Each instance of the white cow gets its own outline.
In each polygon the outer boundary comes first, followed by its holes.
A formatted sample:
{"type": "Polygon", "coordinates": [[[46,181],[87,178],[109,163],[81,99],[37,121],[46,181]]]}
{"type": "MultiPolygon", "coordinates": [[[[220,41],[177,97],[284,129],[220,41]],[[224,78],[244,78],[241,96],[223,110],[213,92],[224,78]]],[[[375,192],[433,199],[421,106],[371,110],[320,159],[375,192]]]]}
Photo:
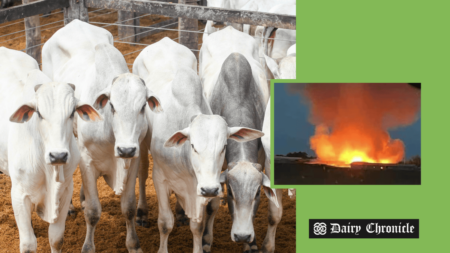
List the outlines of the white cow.
{"type": "MultiPolygon", "coordinates": [[[[187,67],[197,72],[197,60],[192,51],[166,37],[153,44],[142,51],[135,60],[133,67],[133,73],[143,78],[148,88],[156,93],[168,83],[172,81],[175,73],[178,69],[187,67]]],[[[149,165],[148,156],[143,154],[148,151],[143,151],[140,161],[139,178],[139,199],[136,222],[141,226],[148,227],[148,208],[146,198],[145,183],[148,177],[148,169],[149,165]]],[[[150,150],[151,132],[150,128],[145,139],[145,144],[150,150]]],[[[188,222],[184,220],[185,215],[179,214],[182,216],[176,217],[183,222],[188,222]]],[[[182,212],[181,208],[177,201],[177,211],[182,212]]]]}
{"type": "Polygon", "coordinates": [[[272,74],[275,79],[296,79],[296,44],[294,44],[288,49],[287,54],[286,56],[280,59],[274,59],[264,54],[264,57],[268,68],[272,74]]]}
{"type": "Polygon", "coordinates": [[[121,195],[121,209],[126,221],[127,232],[126,245],[129,252],[142,252],[135,228],[135,215],[136,211],[135,196],[135,185],[139,167],[139,156],[142,150],[140,145],[148,131],[148,123],[145,114],[149,107],[158,112],[162,110],[159,101],[145,85],[142,79],[130,73],[124,58],[120,52],[112,45],[113,35],[106,30],[75,19],[70,23],[56,32],[46,43],[43,48],[43,70],[55,80],[69,82],[76,85],[76,97],[93,104],[105,120],[94,124],[85,124],[82,120],[77,126],[78,145],[81,153],[80,167],[83,183],[82,191],[80,196],[84,209],[87,226],[87,233],[82,252],[95,252],[94,237],[95,227],[100,218],[101,210],[97,188],[97,180],[101,175],[117,195],[121,195]]]}
{"type": "MultiPolygon", "coordinates": [[[[213,113],[219,114],[225,118],[228,125],[233,126],[238,125],[261,130],[263,124],[265,107],[269,98],[266,77],[258,60],[258,45],[256,40],[249,35],[238,31],[231,27],[227,28],[218,32],[211,34],[200,51],[200,71],[206,96],[213,113]]],[[[228,164],[227,168],[221,176],[221,183],[227,183],[227,195],[228,205],[233,222],[231,233],[231,240],[238,242],[244,242],[244,252],[257,252],[256,238],[253,227],[253,223],[260,200],[260,188],[262,187],[269,199],[278,205],[276,193],[270,187],[270,180],[262,171],[262,164],[264,160],[264,151],[259,140],[242,143],[228,142],[226,160],[228,164]]],[[[208,207],[212,211],[207,223],[207,229],[204,234],[204,241],[209,245],[212,241],[212,226],[213,220],[218,208],[218,199],[214,199],[208,207]]]]}
{"type": "Polygon", "coordinates": [[[73,133],[73,121],[76,112],[84,121],[96,121],[101,119],[95,109],[88,105],[82,103],[74,97],[74,85],[60,82],[53,82],[39,70],[37,62],[25,53],[0,47],[0,54],[0,113],[0,154],[1,160],[0,169],[10,175],[12,184],[11,193],[11,199],[20,239],[20,252],[37,252],[37,241],[31,223],[31,217],[32,211],[36,211],[39,217],[50,224],[49,229],[49,239],[51,252],[61,252],[66,219],[73,190],[73,181],[72,176],[80,160],[80,156],[73,133]]]}
{"type": "Polygon", "coordinates": [[[158,96],[164,104],[164,113],[160,114],[149,113],[151,133],[150,147],[154,162],[153,173],[153,178],[158,198],[159,209],[158,224],[160,235],[160,247],[158,252],[167,252],[168,237],[174,225],[174,219],[170,206],[169,196],[174,192],[181,207],[190,220],[190,227],[194,237],[193,253],[210,252],[211,245],[202,245],[202,237],[205,227],[205,221],[210,213],[207,207],[210,199],[223,194],[219,179],[226,152],[227,139],[231,139],[237,142],[245,142],[253,140],[262,136],[262,132],[244,127],[229,127],[224,119],[217,115],[212,115],[211,110],[203,94],[201,83],[196,73],[196,59],[193,53],[184,46],[178,44],[167,38],[165,38],[143,50],[134,63],[133,72],[138,74],[145,80],[147,85],[158,92],[158,96]],[[164,84],[157,80],[165,80],[164,84]]]}

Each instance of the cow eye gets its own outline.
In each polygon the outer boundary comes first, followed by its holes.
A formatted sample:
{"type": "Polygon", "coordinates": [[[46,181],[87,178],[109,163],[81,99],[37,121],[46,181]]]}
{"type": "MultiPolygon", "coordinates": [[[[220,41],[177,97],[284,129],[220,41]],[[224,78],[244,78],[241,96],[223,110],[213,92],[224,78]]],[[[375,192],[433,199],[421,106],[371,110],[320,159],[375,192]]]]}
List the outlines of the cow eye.
{"type": "Polygon", "coordinates": [[[44,119],[43,118],[39,111],[36,111],[37,114],[40,119],[44,119]]]}
{"type": "Polygon", "coordinates": [[[110,103],[111,109],[111,111],[114,115],[115,111],[114,107],[112,103],[110,103]]]}
{"type": "Polygon", "coordinates": [[[142,108],[141,111],[141,113],[144,113],[145,112],[145,108],[147,104],[145,103],[142,108]]]}
{"type": "Polygon", "coordinates": [[[195,153],[198,153],[195,148],[193,144],[191,144],[191,146],[195,153]]]}

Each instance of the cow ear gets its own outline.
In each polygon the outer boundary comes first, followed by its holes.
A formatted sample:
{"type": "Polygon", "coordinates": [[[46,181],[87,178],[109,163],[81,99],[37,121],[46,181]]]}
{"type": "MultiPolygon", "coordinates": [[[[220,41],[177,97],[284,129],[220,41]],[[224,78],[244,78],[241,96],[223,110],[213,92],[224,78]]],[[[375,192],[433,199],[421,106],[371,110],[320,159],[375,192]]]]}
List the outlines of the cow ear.
{"type": "Polygon", "coordinates": [[[275,189],[272,189],[270,186],[270,179],[262,172],[261,171],[262,177],[262,185],[265,193],[268,198],[278,207],[280,207],[279,206],[275,189]]]}
{"type": "Polygon", "coordinates": [[[36,109],[36,106],[34,101],[31,101],[31,102],[24,104],[21,106],[11,115],[10,120],[12,122],[19,123],[23,123],[28,121],[32,116],[36,109]]]}
{"type": "Polygon", "coordinates": [[[148,88],[146,88],[147,92],[147,101],[150,108],[153,112],[158,113],[163,112],[163,109],[160,102],[159,98],[148,88]]]}
{"type": "Polygon", "coordinates": [[[94,122],[103,120],[101,116],[99,114],[94,108],[87,104],[82,104],[77,106],[76,110],[81,119],[82,119],[85,121],[94,121],[94,122]]]}
{"type": "Polygon", "coordinates": [[[278,65],[276,61],[270,57],[265,54],[264,53],[264,57],[266,61],[266,63],[269,69],[273,75],[275,79],[280,79],[280,73],[279,75],[278,65]]]}
{"type": "Polygon", "coordinates": [[[220,178],[220,183],[222,184],[226,182],[227,181],[227,177],[228,169],[227,169],[221,173],[220,178]]]}
{"type": "Polygon", "coordinates": [[[110,95],[109,91],[103,91],[98,96],[94,104],[94,108],[98,110],[99,109],[101,109],[105,107],[110,97],[110,95]]]}
{"type": "Polygon", "coordinates": [[[240,142],[247,142],[261,137],[264,136],[264,133],[258,130],[253,129],[244,127],[229,127],[228,130],[229,137],[227,138],[240,142]]]}
{"type": "Polygon", "coordinates": [[[179,131],[178,131],[175,133],[165,142],[164,147],[172,147],[176,146],[178,147],[183,145],[189,138],[189,127],[179,131]]]}

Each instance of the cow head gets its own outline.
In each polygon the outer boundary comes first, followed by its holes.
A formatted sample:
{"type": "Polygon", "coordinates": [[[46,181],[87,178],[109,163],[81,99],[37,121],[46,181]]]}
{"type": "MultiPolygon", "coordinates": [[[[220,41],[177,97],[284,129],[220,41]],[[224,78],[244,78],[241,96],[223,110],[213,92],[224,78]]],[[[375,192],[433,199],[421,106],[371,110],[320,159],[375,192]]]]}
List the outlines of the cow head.
{"type": "Polygon", "coordinates": [[[231,233],[231,239],[236,242],[245,242],[249,243],[253,241],[255,234],[254,235],[253,220],[258,206],[260,195],[260,188],[262,186],[267,197],[278,206],[277,197],[275,191],[270,188],[270,179],[262,172],[262,168],[260,164],[243,161],[236,163],[231,163],[228,165],[228,169],[223,172],[220,179],[221,183],[227,183],[227,197],[229,209],[232,216],[233,223],[231,233]]]}
{"type": "Polygon", "coordinates": [[[43,158],[47,164],[56,166],[66,164],[70,159],[70,142],[73,137],[73,119],[75,116],[75,111],[84,121],[98,121],[102,119],[95,109],[88,104],[80,103],[74,96],[74,92],[75,86],[72,84],[53,82],[35,86],[35,97],[30,101],[22,105],[14,112],[10,118],[10,122],[23,123],[29,121],[34,113],[35,115],[36,129],[42,139],[45,157],[43,158]]]}
{"type": "Polygon", "coordinates": [[[111,123],[115,139],[115,144],[114,148],[115,156],[126,159],[135,158],[139,156],[139,145],[147,133],[148,125],[145,113],[148,104],[151,110],[157,113],[163,111],[159,99],[146,86],[144,81],[136,75],[128,73],[124,73],[113,79],[112,84],[103,91],[98,96],[94,105],[98,109],[102,109],[109,110],[104,113],[111,115],[112,121],[111,123]]]}
{"type": "Polygon", "coordinates": [[[173,134],[165,143],[164,147],[182,146],[188,139],[190,142],[190,158],[192,166],[195,172],[198,183],[197,188],[197,192],[198,196],[211,197],[223,196],[223,192],[220,183],[220,174],[225,157],[227,139],[232,139],[239,142],[247,142],[259,138],[264,135],[261,131],[243,127],[228,127],[226,122],[221,116],[215,115],[200,115],[192,117],[190,126],[173,134]]]}

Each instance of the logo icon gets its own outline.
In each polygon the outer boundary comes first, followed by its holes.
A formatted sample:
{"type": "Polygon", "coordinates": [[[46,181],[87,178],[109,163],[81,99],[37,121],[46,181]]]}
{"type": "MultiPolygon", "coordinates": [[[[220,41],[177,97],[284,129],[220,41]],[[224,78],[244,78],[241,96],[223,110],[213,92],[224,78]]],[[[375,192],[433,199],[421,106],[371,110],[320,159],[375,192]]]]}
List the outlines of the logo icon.
{"type": "Polygon", "coordinates": [[[326,231],[327,227],[325,223],[321,222],[316,222],[314,225],[314,231],[313,231],[315,235],[325,235],[326,233],[326,231]]]}

